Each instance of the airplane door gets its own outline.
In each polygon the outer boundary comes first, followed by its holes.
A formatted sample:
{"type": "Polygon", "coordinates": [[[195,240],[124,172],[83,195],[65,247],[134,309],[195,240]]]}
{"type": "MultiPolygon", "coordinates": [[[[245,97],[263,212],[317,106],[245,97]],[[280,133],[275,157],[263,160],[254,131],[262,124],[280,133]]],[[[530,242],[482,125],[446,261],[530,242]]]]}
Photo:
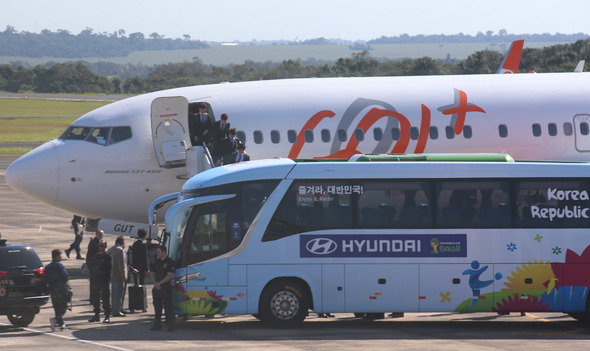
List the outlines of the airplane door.
{"type": "Polygon", "coordinates": [[[151,114],[152,136],[156,155],[160,166],[168,168],[184,166],[186,161],[186,151],[190,144],[190,136],[188,126],[188,100],[184,97],[179,96],[175,97],[163,97],[155,99],[152,103],[151,110],[151,114]]]}
{"type": "Polygon", "coordinates": [[[574,116],[575,142],[577,151],[582,152],[586,152],[590,151],[590,115],[586,114],[579,114],[574,116]]]}

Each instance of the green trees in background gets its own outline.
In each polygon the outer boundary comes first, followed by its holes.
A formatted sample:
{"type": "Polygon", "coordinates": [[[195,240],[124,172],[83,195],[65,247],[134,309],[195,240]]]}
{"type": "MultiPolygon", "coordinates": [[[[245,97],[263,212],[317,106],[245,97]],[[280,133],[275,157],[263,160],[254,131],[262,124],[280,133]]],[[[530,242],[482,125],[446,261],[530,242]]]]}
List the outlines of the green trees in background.
{"type": "MultiPolygon", "coordinates": [[[[435,60],[429,57],[400,60],[378,60],[370,56],[367,50],[352,53],[349,58],[341,58],[330,64],[322,63],[306,64],[298,60],[286,60],[280,63],[246,61],[242,64],[234,64],[223,67],[203,64],[201,60],[195,57],[192,62],[175,63],[158,66],[148,74],[124,79],[116,72],[122,72],[129,68],[126,64],[121,66],[110,63],[100,63],[114,73],[111,78],[93,73],[85,63],[59,63],[49,67],[39,66],[29,69],[21,65],[0,65],[0,90],[12,92],[27,91],[47,93],[116,93],[137,94],[182,86],[258,80],[313,77],[399,76],[408,75],[477,74],[492,74],[498,69],[503,55],[495,51],[486,50],[473,53],[464,60],[457,62],[446,60],[435,60]]],[[[556,45],[540,49],[524,49],[519,72],[572,72],[579,60],[590,60],[590,38],[570,44],[556,45]]],[[[129,40],[141,40],[131,33],[129,40]]]]}

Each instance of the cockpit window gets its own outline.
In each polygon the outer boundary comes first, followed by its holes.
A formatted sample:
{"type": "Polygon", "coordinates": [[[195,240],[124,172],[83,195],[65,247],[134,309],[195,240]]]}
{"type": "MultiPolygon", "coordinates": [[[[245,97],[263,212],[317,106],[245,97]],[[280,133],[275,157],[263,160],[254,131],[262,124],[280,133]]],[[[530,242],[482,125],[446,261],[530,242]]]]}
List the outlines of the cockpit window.
{"type": "Polygon", "coordinates": [[[86,141],[99,144],[100,145],[107,145],[107,141],[109,140],[109,136],[111,128],[107,127],[105,128],[94,128],[87,138],[86,141]]]}
{"type": "Polygon", "coordinates": [[[111,134],[110,139],[109,145],[117,143],[131,138],[132,135],[130,127],[113,127],[111,134]]]}
{"type": "Polygon", "coordinates": [[[89,127],[70,126],[60,137],[59,139],[66,140],[84,140],[90,132],[91,128],[89,127]]]}
{"type": "Polygon", "coordinates": [[[131,128],[127,126],[119,127],[88,127],[70,126],[62,135],[59,139],[66,140],[84,140],[88,142],[106,146],[114,144],[131,138],[132,136],[131,128]]]}

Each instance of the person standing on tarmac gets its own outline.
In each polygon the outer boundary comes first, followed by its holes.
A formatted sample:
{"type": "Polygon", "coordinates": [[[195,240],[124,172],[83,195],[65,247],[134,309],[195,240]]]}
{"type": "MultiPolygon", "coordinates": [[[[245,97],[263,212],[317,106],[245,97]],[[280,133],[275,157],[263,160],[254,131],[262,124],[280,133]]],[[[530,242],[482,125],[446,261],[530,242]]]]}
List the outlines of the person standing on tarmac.
{"type": "MultiPolygon", "coordinates": [[[[99,242],[104,238],[104,232],[101,230],[97,230],[95,233],[95,237],[90,240],[88,245],[86,257],[86,268],[90,271],[91,260],[94,255],[99,252],[99,246],[98,248],[99,242]]],[[[90,281],[90,296],[89,300],[90,300],[92,305],[92,296],[94,289],[93,275],[90,273],[89,283],[90,281]]]]}
{"type": "Polygon", "coordinates": [[[91,303],[94,308],[94,316],[87,321],[92,322],[96,322],[100,321],[100,308],[101,300],[105,315],[104,323],[110,323],[111,308],[110,301],[110,286],[109,288],[112,267],[111,256],[106,251],[107,244],[105,240],[100,240],[98,246],[99,252],[93,255],[89,261],[88,270],[89,268],[92,285],[91,292],[91,303]]]}
{"type": "Polygon", "coordinates": [[[127,255],[125,249],[125,241],[123,236],[118,236],[115,242],[115,246],[111,247],[108,251],[112,258],[111,282],[112,310],[112,317],[124,317],[126,316],[122,311],[125,287],[128,277],[128,270],[131,269],[134,273],[138,272],[134,269],[128,267],[127,255]]]}
{"type": "Polygon", "coordinates": [[[52,303],[55,314],[55,318],[50,318],[50,321],[52,332],[55,332],[57,328],[62,331],[67,329],[63,319],[67,309],[67,305],[71,300],[71,290],[68,284],[69,275],[60,261],[62,252],[58,249],[54,249],[52,252],[52,262],[46,266],[45,266],[43,275],[45,282],[49,289],[52,303]]]}
{"type": "Polygon", "coordinates": [[[165,246],[161,245],[157,247],[157,258],[151,269],[150,274],[151,278],[154,283],[152,291],[153,297],[153,303],[155,314],[155,322],[153,326],[150,330],[162,330],[161,320],[162,314],[162,307],[164,307],[166,318],[166,322],[169,332],[173,331],[175,327],[175,314],[173,309],[172,296],[172,287],[171,283],[175,270],[175,265],[173,260],[167,256],[167,251],[165,246]]]}
{"type": "Polygon", "coordinates": [[[69,259],[71,250],[75,250],[76,254],[77,254],[76,259],[85,259],[81,255],[80,243],[82,242],[83,238],[84,227],[85,221],[82,217],[75,215],[74,214],[71,224],[75,234],[75,239],[68,249],[65,250],[66,255],[69,259]]]}
{"type": "Polygon", "coordinates": [[[147,244],[146,241],[147,233],[145,229],[142,228],[137,231],[138,238],[133,244],[130,249],[131,254],[132,253],[130,258],[132,267],[138,270],[138,273],[133,273],[134,285],[145,285],[145,276],[149,269],[149,264],[147,244]]]}

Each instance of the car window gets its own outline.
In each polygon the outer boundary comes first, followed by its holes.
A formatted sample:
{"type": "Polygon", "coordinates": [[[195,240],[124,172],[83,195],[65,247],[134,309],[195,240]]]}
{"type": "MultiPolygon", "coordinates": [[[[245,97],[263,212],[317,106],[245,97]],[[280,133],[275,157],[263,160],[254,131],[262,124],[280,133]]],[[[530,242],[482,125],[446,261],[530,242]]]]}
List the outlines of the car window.
{"type": "Polygon", "coordinates": [[[41,267],[42,263],[38,256],[33,249],[25,247],[5,247],[0,249],[0,270],[6,270],[13,269],[19,267],[31,270],[41,267]]]}

